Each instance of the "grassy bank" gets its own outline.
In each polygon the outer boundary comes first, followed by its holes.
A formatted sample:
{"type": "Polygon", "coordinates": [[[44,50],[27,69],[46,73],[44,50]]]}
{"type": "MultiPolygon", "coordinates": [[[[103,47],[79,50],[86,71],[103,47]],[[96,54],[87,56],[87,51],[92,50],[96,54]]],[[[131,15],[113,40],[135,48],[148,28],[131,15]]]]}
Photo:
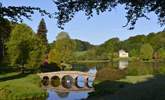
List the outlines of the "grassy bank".
{"type": "Polygon", "coordinates": [[[30,75],[26,74],[21,74],[17,72],[12,73],[0,74],[0,99],[5,100],[17,100],[15,99],[20,100],[20,99],[22,100],[27,99],[25,100],[30,99],[36,100],[38,99],[42,100],[42,98],[46,97],[47,94],[46,93],[43,89],[40,88],[40,78],[37,76],[33,74],[30,75]]]}
{"type": "Polygon", "coordinates": [[[141,76],[128,76],[122,79],[115,81],[106,81],[98,82],[95,86],[96,91],[93,93],[91,93],[89,98],[87,99],[90,100],[96,100],[94,99],[103,100],[165,100],[165,92],[162,91],[165,91],[165,76],[163,75],[155,75],[157,76],[149,75],[143,75],[141,76]]]}

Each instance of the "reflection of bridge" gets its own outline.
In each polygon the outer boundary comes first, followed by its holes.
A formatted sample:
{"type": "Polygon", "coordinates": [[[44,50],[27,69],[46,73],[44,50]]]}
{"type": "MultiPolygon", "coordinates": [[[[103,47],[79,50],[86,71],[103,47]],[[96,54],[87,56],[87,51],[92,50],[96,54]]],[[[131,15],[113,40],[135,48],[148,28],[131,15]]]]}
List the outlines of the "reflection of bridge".
{"type": "MultiPolygon", "coordinates": [[[[81,90],[80,91],[84,90],[85,91],[90,89],[88,88],[92,86],[90,84],[91,80],[93,82],[95,78],[95,75],[92,74],[87,72],[73,71],[60,71],[56,72],[52,72],[44,73],[40,73],[38,74],[42,80],[43,80],[47,79],[45,80],[49,81],[49,83],[53,81],[53,79],[57,79],[59,80],[60,86],[59,84],[56,88],[55,86],[56,90],[68,91],[77,91],[81,90]],[[81,81],[81,82],[85,83],[83,84],[85,85],[80,88],[74,84],[72,83],[77,83],[77,81],[80,77],[82,78],[81,81]],[[71,87],[69,88],[65,88],[65,86],[63,85],[70,83],[71,85],[71,87]],[[66,77],[70,77],[67,79],[66,78],[66,77]],[[65,78],[66,80],[64,80],[65,78]],[[62,82],[62,86],[61,84],[62,82]]],[[[54,81],[57,83],[59,81],[54,81]]]]}
{"type": "Polygon", "coordinates": [[[52,89],[56,91],[57,92],[71,92],[69,91],[82,92],[82,91],[85,92],[90,92],[94,91],[94,88],[82,87],[84,88],[78,88],[77,86],[73,85],[72,88],[67,89],[69,88],[65,88],[61,85],[57,87],[47,86],[49,87],[44,87],[45,89],[52,90],[52,89]]]}

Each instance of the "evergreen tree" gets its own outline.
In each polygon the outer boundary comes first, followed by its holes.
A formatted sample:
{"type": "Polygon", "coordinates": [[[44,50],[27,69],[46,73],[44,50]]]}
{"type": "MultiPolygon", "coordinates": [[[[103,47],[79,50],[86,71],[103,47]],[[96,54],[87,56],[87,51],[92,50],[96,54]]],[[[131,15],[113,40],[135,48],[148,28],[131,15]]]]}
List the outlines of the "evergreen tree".
{"type": "Polygon", "coordinates": [[[46,24],[43,18],[42,18],[39,24],[38,28],[37,35],[41,40],[44,46],[45,44],[46,46],[47,48],[48,46],[47,33],[46,35],[47,31],[46,24]]]}

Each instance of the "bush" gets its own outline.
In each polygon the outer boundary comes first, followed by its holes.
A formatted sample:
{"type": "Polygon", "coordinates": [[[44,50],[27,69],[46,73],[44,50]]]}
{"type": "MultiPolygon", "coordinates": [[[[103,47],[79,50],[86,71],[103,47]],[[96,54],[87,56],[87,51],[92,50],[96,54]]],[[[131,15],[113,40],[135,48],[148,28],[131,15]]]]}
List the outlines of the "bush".
{"type": "Polygon", "coordinates": [[[48,63],[50,64],[42,65],[40,69],[42,73],[43,72],[47,72],[60,71],[61,70],[59,66],[55,63],[48,63]]]}
{"type": "Polygon", "coordinates": [[[111,80],[117,80],[125,77],[125,71],[124,70],[120,70],[110,67],[105,67],[99,70],[98,71],[96,75],[96,81],[100,81],[111,80]]]}
{"type": "Polygon", "coordinates": [[[152,65],[149,65],[153,63],[142,63],[138,62],[138,63],[133,62],[135,63],[130,63],[129,67],[127,69],[127,75],[130,76],[144,75],[153,74],[154,72],[152,65]]]}

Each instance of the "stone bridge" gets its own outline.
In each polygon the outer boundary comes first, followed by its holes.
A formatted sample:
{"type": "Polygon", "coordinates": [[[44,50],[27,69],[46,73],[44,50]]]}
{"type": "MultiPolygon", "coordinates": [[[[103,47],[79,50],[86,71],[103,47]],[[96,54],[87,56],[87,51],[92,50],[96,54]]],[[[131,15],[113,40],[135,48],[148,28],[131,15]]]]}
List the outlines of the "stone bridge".
{"type": "MultiPolygon", "coordinates": [[[[67,83],[69,82],[73,84],[72,85],[71,87],[73,87],[69,89],[72,90],[76,91],[80,89],[79,87],[74,84],[76,83],[78,78],[80,77],[83,79],[80,81],[84,82],[84,86],[80,88],[83,90],[85,89],[86,91],[87,89],[92,87],[93,86],[89,85],[90,81],[94,81],[95,77],[95,75],[91,73],[86,72],[74,71],[59,71],[57,72],[52,72],[44,73],[40,73],[38,74],[42,80],[47,79],[47,82],[48,80],[50,85],[50,81],[51,82],[53,78],[58,78],[60,82],[60,84],[63,84],[63,81],[64,77],[68,76],[69,77],[73,80],[68,80],[64,82],[67,83]]],[[[67,90],[61,85],[55,88],[59,89],[57,90],[63,89],[63,91],[67,91],[68,89],[67,90]]]]}

